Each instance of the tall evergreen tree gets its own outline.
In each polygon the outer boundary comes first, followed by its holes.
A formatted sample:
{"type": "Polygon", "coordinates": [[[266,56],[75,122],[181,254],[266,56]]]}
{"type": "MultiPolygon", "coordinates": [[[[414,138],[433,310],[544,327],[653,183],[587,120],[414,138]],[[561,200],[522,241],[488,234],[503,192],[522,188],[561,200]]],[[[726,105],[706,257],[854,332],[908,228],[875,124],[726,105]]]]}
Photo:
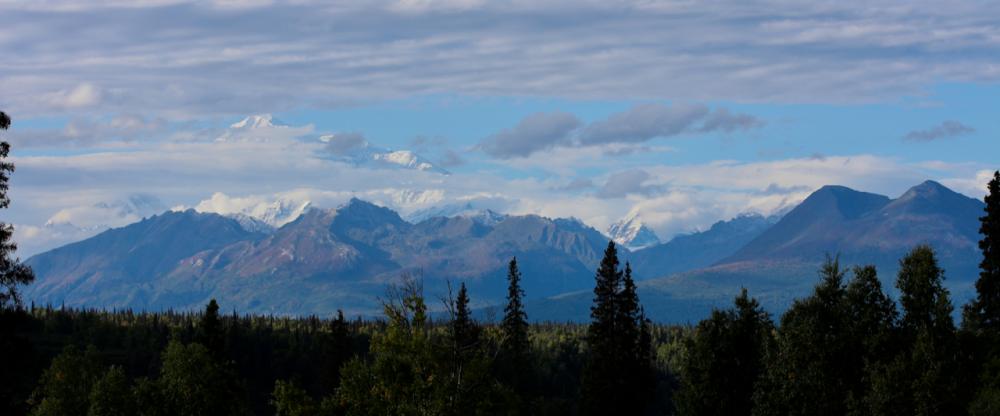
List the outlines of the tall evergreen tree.
{"type": "Polygon", "coordinates": [[[340,378],[340,369],[351,357],[352,350],[351,339],[351,330],[345,318],[342,310],[337,310],[337,317],[330,322],[330,333],[324,339],[322,357],[323,355],[324,368],[321,377],[324,386],[329,391],[333,391],[339,386],[340,378]]]}
{"type": "Polygon", "coordinates": [[[618,349],[623,356],[625,370],[623,392],[626,396],[624,401],[628,407],[622,409],[627,414],[638,414],[643,411],[646,403],[653,392],[654,380],[652,365],[651,337],[645,316],[639,301],[636,285],[632,277],[631,265],[627,262],[622,275],[622,287],[616,297],[617,309],[618,349]]]}
{"type": "Polygon", "coordinates": [[[526,393],[532,372],[530,364],[530,343],[528,331],[529,327],[523,302],[524,292],[520,285],[521,277],[516,258],[512,258],[509,263],[507,276],[508,282],[507,301],[504,311],[504,316],[500,326],[501,334],[500,356],[497,362],[499,366],[498,373],[503,381],[521,393],[526,393]]]}
{"type": "Polygon", "coordinates": [[[969,366],[978,388],[970,408],[970,414],[994,414],[1000,411],[1000,171],[996,171],[988,186],[988,193],[985,199],[985,215],[980,218],[982,238],[979,243],[983,256],[980,266],[980,275],[976,283],[977,297],[963,310],[963,327],[967,332],[963,344],[971,353],[973,365],[969,366]]]}
{"type": "Polygon", "coordinates": [[[622,367],[622,355],[618,348],[617,325],[618,321],[616,296],[621,285],[622,273],[619,269],[617,250],[613,242],[609,242],[596,273],[593,303],[591,307],[591,321],[587,333],[588,355],[584,370],[582,383],[583,409],[588,413],[597,415],[614,413],[624,401],[623,392],[624,386],[618,374],[622,367]]]}
{"type": "Polygon", "coordinates": [[[469,298],[465,284],[462,282],[456,299],[454,303],[454,315],[451,326],[453,340],[457,351],[467,350],[478,344],[479,340],[479,327],[473,320],[471,316],[471,311],[469,307],[469,298]]]}
{"type": "Polygon", "coordinates": [[[980,275],[975,285],[978,296],[964,309],[964,325],[970,329],[977,331],[988,331],[994,336],[1000,335],[1000,171],[996,171],[992,179],[988,184],[988,193],[985,198],[985,215],[980,218],[982,239],[978,243],[983,255],[980,265],[980,275]]]}
{"type": "MultiPolygon", "coordinates": [[[[31,283],[34,279],[34,274],[30,268],[22,263],[15,255],[18,246],[12,239],[14,230],[12,225],[0,221],[0,308],[19,307],[21,301],[18,286],[31,283]]],[[[14,164],[7,160],[10,149],[9,143],[5,141],[0,141],[0,208],[8,208],[11,202],[8,195],[10,175],[16,170],[14,164]]],[[[7,130],[12,122],[8,115],[0,110],[0,130],[7,130]]]]}
{"type": "Polygon", "coordinates": [[[682,382],[675,399],[678,413],[684,415],[746,416],[751,414],[753,406],[753,396],[765,367],[765,357],[772,344],[773,322],[756,300],[748,296],[744,288],[734,302],[734,308],[727,310],[714,310],[710,317],[700,322],[695,329],[694,336],[687,341],[682,370],[682,382]]]}
{"type": "Polygon", "coordinates": [[[223,360],[225,354],[224,347],[224,333],[219,314],[219,305],[213,297],[207,305],[199,323],[198,334],[198,341],[207,348],[217,360],[223,360]]]}
{"type": "Polygon", "coordinates": [[[504,317],[501,326],[504,337],[505,350],[514,355],[527,355],[529,346],[527,315],[524,309],[523,300],[524,292],[520,285],[521,275],[518,267],[516,258],[512,258],[509,264],[507,277],[508,285],[507,302],[504,311],[504,317]]]}
{"type": "Polygon", "coordinates": [[[451,388],[447,395],[448,408],[446,413],[456,415],[474,414],[478,410],[482,410],[483,404],[491,393],[495,383],[490,370],[493,363],[485,353],[480,337],[481,328],[472,318],[469,306],[470,300],[464,283],[462,283],[457,296],[451,303],[452,317],[449,338],[450,343],[449,354],[444,358],[451,388]]]}
{"type": "Polygon", "coordinates": [[[627,265],[624,271],[620,270],[615,243],[610,241],[595,276],[594,303],[591,309],[591,323],[587,331],[588,354],[583,376],[582,394],[584,412],[591,414],[638,414],[644,410],[651,389],[650,362],[643,362],[642,356],[649,356],[641,345],[643,319],[634,282],[631,277],[631,268],[627,265]]]}

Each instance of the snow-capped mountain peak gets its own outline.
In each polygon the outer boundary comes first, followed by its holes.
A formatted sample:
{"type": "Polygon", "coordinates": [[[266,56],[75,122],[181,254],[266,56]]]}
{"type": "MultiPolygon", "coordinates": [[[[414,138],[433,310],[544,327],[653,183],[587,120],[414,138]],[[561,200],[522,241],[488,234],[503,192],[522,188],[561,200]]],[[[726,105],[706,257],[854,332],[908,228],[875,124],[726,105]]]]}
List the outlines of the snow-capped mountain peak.
{"type": "Polygon", "coordinates": [[[217,192],[211,198],[201,201],[194,209],[199,212],[211,212],[230,217],[238,221],[246,230],[254,232],[268,232],[295,220],[311,207],[311,201],[287,197],[279,197],[273,201],[255,197],[238,198],[217,192]]]}
{"type": "Polygon", "coordinates": [[[357,166],[385,168],[395,168],[410,169],[438,173],[448,175],[448,171],[437,166],[415,152],[408,150],[394,150],[374,145],[358,133],[340,133],[320,136],[320,141],[326,144],[325,153],[325,158],[348,163],[357,166]]]}
{"type": "Polygon", "coordinates": [[[608,230],[609,237],[617,243],[626,247],[632,250],[639,249],[661,243],[654,232],[642,222],[637,214],[631,214],[611,225],[608,230]]]}
{"type": "Polygon", "coordinates": [[[493,226],[503,221],[507,218],[507,215],[496,212],[490,209],[484,209],[476,212],[463,214],[463,216],[483,225],[489,226],[493,226]]]}
{"type": "Polygon", "coordinates": [[[230,128],[235,129],[264,128],[275,127],[277,122],[271,114],[261,114],[259,115],[252,115],[247,117],[242,120],[231,125],[230,128]]]}

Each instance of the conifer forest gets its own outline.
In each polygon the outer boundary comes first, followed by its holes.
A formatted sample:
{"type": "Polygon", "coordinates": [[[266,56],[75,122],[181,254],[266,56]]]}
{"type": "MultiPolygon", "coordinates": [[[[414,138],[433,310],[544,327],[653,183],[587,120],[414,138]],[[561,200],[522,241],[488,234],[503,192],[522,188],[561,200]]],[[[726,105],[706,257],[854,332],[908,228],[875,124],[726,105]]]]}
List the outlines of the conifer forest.
{"type": "MultiPolygon", "coordinates": [[[[544,415],[990,415],[1000,413],[1000,172],[993,174],[980,223],[982,259],[973,302],[954,306],[933,248],[918,244],[902,259],[894,282],[899,298],[889,297],[874,266],[841,264],[836,255],[827,256],[810,295],[797,300],[781,316],[771,316],[747,290],[698,324],[665,327],[646,318],[630,263],[620,264],[616,243],[609,242],[595,274],[589,324],[532,322],[524,309],[525,294],[516,257],[508,261],[507,295],[502,317],[477,320],[469,303],[476,296],[461,282],[440,300],[426,297],[420,279],[406,275],[386,286],[380,317],[346,319],[344,315],[291,317],[232,313],[213,299],[199,312],[82,309],[22,302],[19,289],[32,283],[32,271],[11,255],[16,246],[9,225],[0,226],[0,268],[2,312],[0,413],[7,415],[544,415]]],[[[7,182],[15,166],[6,159],[10,145],[2,143],[0,155],[0,206],[8,206],[7,182]]],[[[7,128],[11,120],[1,112],[0,127],[7,128]]]]}

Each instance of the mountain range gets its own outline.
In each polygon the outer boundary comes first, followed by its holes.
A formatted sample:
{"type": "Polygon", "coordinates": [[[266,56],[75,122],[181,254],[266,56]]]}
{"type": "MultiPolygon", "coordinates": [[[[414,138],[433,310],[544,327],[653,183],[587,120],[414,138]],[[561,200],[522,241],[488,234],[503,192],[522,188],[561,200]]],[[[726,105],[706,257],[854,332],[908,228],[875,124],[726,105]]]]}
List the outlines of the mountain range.
{"type": "MultiPolygon", "coordinates": [[[[247,312],[283,314],[329,314],[339,309],[351,314],[378,314],[378,299],[387,285],[404,273],[421,277],[432,303],[447,291],[448,283],[466,282],[476,305],[484,315],[496,312],[506,293],[506,271],[508,259],[517,257],[529,301],[529,315],[536,320],[584,320],[588,317],[594,272],[609,238],[578,220],[479,211],[407,221],[391,210],[355,198],[334,210],[305,206],[294,220],[266,228],[250,227],[241,218],[191,210],[166,212],[32,257],[26,261],[36,272],[37,282],[25,289],[27,298],[41,303],[142,309],[199,308],[212,296],[228,307],[247,312]]],[[[633,264],[643,304],[651,317],[662,322],[694,322],[704,317],[713,307],[726,306],[741,287],[747,287],[771,312],[781,312],[795,297],[805,296],[816,282],[816,270],[826,254],[839,255],[844,264],[876,264],[886,287],[891,288],[898,259],[915,244],[928,243],[938,252],[957,302],[968,297],[980,255],[976,247],[982,202],[954,192],[930,180],[894,199],[838,186],[824,186],[783,216],[744,215],[714,224],[710,229],[632,251],[621,247],[622,257],[633,264]]]]}
{"type": "MultiPolygon", "coordinates": [[[[875,264],[885,290],[893,295],[898,261],[917,244],[930,244],[946,272],[946,286],[951,290],[953,303],[958,306],[971,298],[981,255],[978,249],[979,222],[984,206],[981,201],[956,193],[936,182],[927,181],[912,188],[896,199],[839,186],[825,186],[814,192],[801,203],[779,219],[748,216],[717,224],[704,233],[677,238],[666,244],[632,253],[635,270],[667,270],[660,276],[638,282],[640,296],[649,316],[671,322],[696,322],[708,315],[713,308],[728,307],[743,286],[769,311],[776,314],[785,310],[794,299],[808,295],[818,281],[818,269],[827,255],[838,257],[843,266],[875,264]],[[714,241],[703,248],[697,248],[706,241],[714,241]]],[[[592,295],[585,290],[530,304],[529,313],[541,320],[577,319],[588,310],[592,295]]]]}

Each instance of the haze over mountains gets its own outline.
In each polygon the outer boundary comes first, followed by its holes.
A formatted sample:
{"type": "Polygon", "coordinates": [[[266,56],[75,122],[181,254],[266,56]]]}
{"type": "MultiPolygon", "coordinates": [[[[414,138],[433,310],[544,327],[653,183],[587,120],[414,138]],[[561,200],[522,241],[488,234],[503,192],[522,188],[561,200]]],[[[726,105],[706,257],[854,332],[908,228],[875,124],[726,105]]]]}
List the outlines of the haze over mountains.
{"type": "MultiPolygon", "coordinates": [[[[454,210],[451,216],[432,216],[410,223],[391,210],[355,198],[335,210],[296,205],[275,206],[274,212],[301,211],[292,222],[261,225],[247,220],[262,213],[234,213],[227,216],[193,211],[167,212],[28,259],[39,279],[26,291],[27,299],[71,306],[130,307],[138,309],[199,308],[211,297],[236,310],[283,314],[331,314],[339,308],[353,314],[374,314],[385,285],[403,273],[421,275],[431,298],[446,292],[446,282],[466,281],[474,302],[482,308],[503,301],[506,262],[516,255],[522,270],[532,319],[583,320],[588,316],[594,269],[609,238],[578,220],[497,214],[491,211],[454,210]]],[[[978,226],[983,204],[929,180],[895,199],[836,186],[822,187],[781,218],[745,215],[715,224],[710,229],[632,251],[622,250],[640,280],[640,297],[650,317],[667,323],[700,320],[714,306],[726,305],[742,285],[748,287],[773,313],[784,309],[794,297],[802,296],[816,283],[815,270],[826,254],[839,253],[844,264],[874,263],[890,289],[897,259],[915,244],[929,243],[938,251],[957,299],[962,300],[976,275],[978,226]]],[[[626,228],[641,236],[641,225],[626,228]]]]}

